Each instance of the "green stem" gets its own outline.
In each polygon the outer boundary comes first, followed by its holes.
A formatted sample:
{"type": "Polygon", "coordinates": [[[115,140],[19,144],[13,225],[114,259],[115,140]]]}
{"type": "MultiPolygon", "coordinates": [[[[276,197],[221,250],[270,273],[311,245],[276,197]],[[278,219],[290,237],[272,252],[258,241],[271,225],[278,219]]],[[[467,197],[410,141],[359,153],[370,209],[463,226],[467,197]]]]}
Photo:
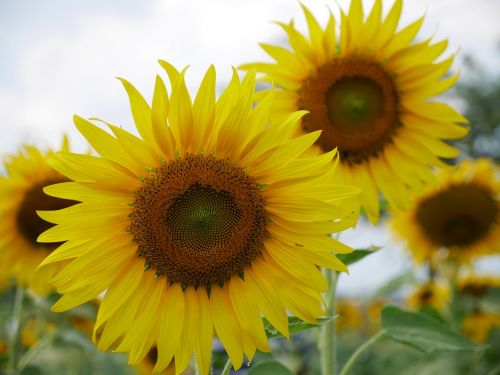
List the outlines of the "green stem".
{"type": "Polygon", "coordinates": [[[345,375],[349,372],[356,361],[362,354],[376,342],[385,334],[385,330],[381,330],[376,334],[369,339],[359,347],[358,348],[350,357],[343,367],[339,375],[345,375]]]}
{"type": "Polygon", "coordinates": [[[16,370],[16,355],[19,333],[20,321],[21,323],[22,308],[24,296],[24,289],[22,286],[18,285],[16,289],[14,302],[13,313],[10,326],[8,338],[9,352],[9,358],[8,369],[12,371],[16,370]]]}
{"type": "Polygon", "coordinates": [[[231,366],[231,362],[229,358],[228,359],[222,371],[221,375],[229,375],[231,366]]]}
{"type": "MultiPolygon", "coordinates": [[[[321,361],[322,375],[335,375],[337,372],[337,348],[336,327],[335,318],[330,322],[321,327],[319,347],[321,361]]],[[[326,297],[326,312],[327,316],[331,317],[335,316],[335,304],[337,283],[339,274],[338,272],[327,269],[324,272],[329,285],[329,288],[326,297]]]]}
{"type": "Polygon", "coordinates": [[[55,331],[47,334],[42,338],[25,353],[20,359],[18,363],[17,368],[18,372],[20,372],[27,366],[39,351],[51,343],[53,339],[56,336],[55,331]]]}

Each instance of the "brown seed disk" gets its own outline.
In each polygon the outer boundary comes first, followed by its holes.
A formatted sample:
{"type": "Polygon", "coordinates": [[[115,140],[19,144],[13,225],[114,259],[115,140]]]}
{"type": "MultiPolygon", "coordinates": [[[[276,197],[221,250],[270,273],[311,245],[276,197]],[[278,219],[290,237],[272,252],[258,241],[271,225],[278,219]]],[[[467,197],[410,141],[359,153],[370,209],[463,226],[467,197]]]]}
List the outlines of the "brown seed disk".
{"type": "Polygon", "coordinates": [[[470,184],[455,185],[428,198],[419,204],[416,214],[416,221],[428,238],[437,245],[446,247],[461,246],[468,246],[481,239],[488,233],[491,227],[498,219],[498,206],[490,191],[479,185],[468,183],[470,184]]]}
{"type": "Polygon", "coordinates": [[[16,222],[18,230],[28,242],[37,247],[50,250],[54,249],[62,243],[42,244],[36,241],[39,235],[55,225],[47,222],[37,215],[36,211],[55,210],[66,208],[78,202],[70,200],[62,199],[46,195],[43,191],[43,187],[66,181],[62,179],[57,180],[51,180],[38,184],[27,190],[25,194],[16,216],[16,222]]]}
{"type": "Polygon", "coordinates": [[[472,284],[468,284],[461,288],[461,292],[464,294],[480,297],[485,295],[491,287],[492,286],[490,286],[486,284],[479,284],[481,283],[474,284],[470,283],[472,284]]]}
{"type": "Polygon", "coordinates": [[[267,228],[268,216],[264,208],[264,201],[256,181],[245,173],[243,169],[227,160],[204,155],[186,155],[153,170],[145,179],[142,187],[137,191],[131,221],[130,230],[138,244],[138,254],[146,259],[146,263],[157,271],[157,275],[165,275],[171,283],[179,282],[184,285],[205,286],[224,283],[234,275],[242,273],[262,251],[263,242],[268,233],[267,228]]]}
{"type": "Polygon", "coordinates": [[[393,80],[384,70],[380,64],[358,58],[348,58],[335,60],[320,67],[314,75],[303,81],[299,94],[298,107],[309,111],[302,121],[304,130],[308,132],[318,130],[323,131],[316,143],[326,152],[338,147],[342,162],[352,163],[360,163],[378,154],[383,148],[385,144],[391,141],[397,129],[401,125],[398,118],[398,98],[393,80]]]}

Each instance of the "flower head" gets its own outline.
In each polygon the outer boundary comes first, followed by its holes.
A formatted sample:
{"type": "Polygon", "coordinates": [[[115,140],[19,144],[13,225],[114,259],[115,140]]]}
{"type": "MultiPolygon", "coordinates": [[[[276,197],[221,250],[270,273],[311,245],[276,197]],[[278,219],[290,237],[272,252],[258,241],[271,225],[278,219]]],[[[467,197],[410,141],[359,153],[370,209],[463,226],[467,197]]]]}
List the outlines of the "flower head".
{"type": "Polygon", "coordinates": [[[417,262],[427,260],[436,261],[444,257],[459,262],[471,260],[474,256],[496,253],[500,250],[499,242],[500,238],[500,185],[498,168],[488,159],[480,159],[476,161],[467,160],[458,165],[455,170],[443,171],[438,175],[439,182],[438,186],[429,186],[424,193],[414,195],[408,210],[395,212],[391,224],[395,234],[406,241],[409,249],[417,262]]]}
{"type": "Polygon", "coordinates": [[[444,78],[453,61],[453,56],[440,60],[448,41],[433,43],[430,38],[414,43],[415,37],[423,22],[423,17],[398,31],[398,26],[403,0],[396,0],[386,18],[381,17],[382,1],[376,0],[368,16],[364,17],[361,0],[353,0],[348,13],[341,12],[340,33],[337,37],[335,18],[331,15],[325,28],[321,27],[309,10],[303,6],[310,36],[299,33],[292,20],[289,24],[278,23],[287,34],[291,49],[265,44],[260,45],[276,61],[272,63],[254,63],[242,65],[242,69],[256,69],[263,74],[262,80],[275,83],[280,88],[276,92],[275,118],[294,110],[308,110],[298,129],[299,133],[322,130],[322,134],[315,142],[316,152],[325,152],[337,147],[340,155],[340,164],[335,173],[335,181],[362,187],[361,200],[370,222],[376,222],[379,215],[379,191],[383,194],[391,205],[401,208],[407,204],[409,193],[414,190],[421,191],[426,183],[435,181],[430,169],[434,166],[446,167],[439,157],[452,158],[458,155],[458,150],[446,144],[443,140],[463,137],[468,130],[459,123],[467,123],[466,119],[449,106],[432,99],[452,87],[458,78],[457,74],[444,78]]]}
{"type": "Polygon", "coordinates": [[[409,307],[413,309],[419,309],[425,307],[431,307],[439,310],[443,310],[447,306],[450,301],[450,288],[447,282],[435,280],[430,280],[420,285],[413,290],[408,297],[406,302],[409,307]]]}
{"type": "MultiPolygon", "coordinates": [[[[17,154],[8,156],[4,160],[6,175],[0,178],[0,194],[3,198],[0,202],[0,220],[2,224],[0,231],[0,279],[13,277],[22,285],[30,287],[34,291],[40,294],[48,293],[51,289],[48,281],[62,266],[54,265],[35,272],[39,263],[56,248],[58,244],[44,244],[36,242],[37,236],[54,225],[38,217],[37,210],[60,209],[76,203],[74,201],[52,197],[45,194],[42,189],[48,185],[68,180],[64,176],[50,167],[46,159],[55,152],[51,150],[44,152],[31,145],[25,145],[17,154]]],[[[66,137],[61,148],[66,151],[70,150],[66,137]]]]}
{"type": "Polygon", "coordinates": [[[74,117],[76,126],[100,156],[81,155],[63,152],[50,159],[51,165],[73,181],[45,188],[49,195],[82,202],[64,210],[40,212],[43,218],[58,225],[39,236],[41,242],[67,241],[43,262],[42,266],[65,260],[72,260],[52,281],[63,297],[52,307],[56,311],[70,309],[106,291],[98,311],[94,334],[100,348],[128,352],[131,365],[139,363],[156,347],[155,371],[174,370],[178,374],[186,368],[194,351],[201,374],[208,374],[212,339],[215,332],[227,351],[235,368],[241,367],[244,352],[250,360],[257,349],[269,351],[261,316],[265,316],[282,334],[288,335],[287,311],[310,323],[324,313],[321,294],[328,286],[318,266],[346,271],[346,267],[333,254],[352,251],[328,235],[352,226],[357,218],[354,198],[359,191],[356,187],[328,184],[325,176],[333,173],[335,150],[317,157],[304,155],[319,136],[319,131],[293,138],[303,112],[292,112],[279,123],[268,126],[273,96],[269,94],[257,108],[253,106],[255,74],[247,74],[241,82],[235,71],[229,85],[219,98],[215,99],[215,69],[209,68],[193,101],[185,85],[184,74],[162,60],[172,86],[170,97],[162,78],[157,78],[151,107],[131,84],[124,80],[139,137],[108,123],[112,135],[79,116],[74,117]]]}

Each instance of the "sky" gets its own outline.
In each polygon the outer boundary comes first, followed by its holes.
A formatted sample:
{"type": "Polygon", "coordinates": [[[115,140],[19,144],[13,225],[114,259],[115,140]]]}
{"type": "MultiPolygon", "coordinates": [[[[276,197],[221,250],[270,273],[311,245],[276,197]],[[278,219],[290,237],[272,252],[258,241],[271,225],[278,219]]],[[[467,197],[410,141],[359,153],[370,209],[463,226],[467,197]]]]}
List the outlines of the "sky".
{"type": "MultiPolygon", "coordinates": [[[[163,74],[156,60],[165,59],[179,68],[190,65],[187,78],[189,89],[193,94],[208,65],[214,64],[217,70],[219,88],[223,88],[231,74],[231,67],[247,62],[269,59],[258,46],[259,42],[279,43],[284,41],[281,29],[270,21],[286,21],[295,17],[298,27],[306,31],[298,0],[114,0],[0,0],[0,156],[15,152],[21,144],[27,142],[43,147],[59,147],[63,133],[68,134],[75,150],[84,152],[87,146],[72,124],[72,117],[75,113],[85,117],[98,117],[132,131],[132,121],[125,93],[116,77],[124,77],[131,82],[150,100],[156,74],[163,74]]],[[[498,73],[500,30],[498,23],[500,0],[405,0],[400,26],[404,26],[423,15],[427,17],[419,35],[422,39],[433,34],[436,41],[447,38],[450,42],[448,53],[459,52],[453,71],[463,70],[463,56],[470,54],[479,62],[483,70],[498,73]]],[[[387,273],[370,280],[360,275],[366,274],[366,268],[395,258],[389,250],[379,259],[353,269],[350,279],[352,289],[359,290],[381,283],[387,278],[403,269],[408,259],[401,255],[387,273]]],[[[390,241],[387,233],[364,228],[364,233],[371,233],[360,238],[356,233],[344,235],[352,246],[380,245],[390,241]]],[[[335,1],[304,0],[304,2],[323,23],[328,16],[327,7],[338,13],[335,1]]],[[[349,0],[336,0],[346,10],[349,0]]],[[[384,10],[388,9],[393,1],[384,1],[384,10]]],[[[369,0],[364,2],[366,10],[373,2],[369,0]]]]}

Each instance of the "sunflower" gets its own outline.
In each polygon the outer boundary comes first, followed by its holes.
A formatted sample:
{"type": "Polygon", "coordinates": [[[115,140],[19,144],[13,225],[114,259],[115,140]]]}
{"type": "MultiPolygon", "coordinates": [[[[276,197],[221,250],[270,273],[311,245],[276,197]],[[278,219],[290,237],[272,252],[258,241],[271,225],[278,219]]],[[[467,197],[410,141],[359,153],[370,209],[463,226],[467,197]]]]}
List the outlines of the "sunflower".
{"type": "Polygon", "coordinates": [[[381,312],[384,307],[390,303],[389,301],[383,298],[378,297],[368,302],[365,309],[366,319],[368,326],[368,331],[373,333],[379,331],[381,327],[381,312]]]}
{"type": "Polygon", "coordinates": [[[447,306],[450,301],[450,288],[448,283],[435,280],[430,280],[415,288],[407,297],[406,304],[413,309],[418,309],[426,307],[431,307],[437,310],[443,310],[447,306]]]}
{"type": "Polygon", "coordinates": [[[491,303],[490,297],[495,295],[500,289],[500,278],[496,276],[470,274],[457,280],[457,284],[459,295],[470,311],[466,316],[462,323],[462,330],[466,336],[478,343],[484,343],[487,339],[491,330],[500,327],[500,314],[495,303],[491,303]]]}
{"type": "Polygon", "coordinates": [[[423,17],[397,32],[402,5],[402,0],[396,0],[385,20],[381,16],[381,0],[376,0],[368,18],[364,18],[361,0],[352,0],[348,14],[341,12],[340,33],[337,39],[335,18],[331,14],[327,26],[323,29],[308,9],[302,6],[309,29],[309,37],[302,34],[294,27],[293,19],[289,24],[277,23],[286,31],[291,49],[265,44],[260,45],[276,61],[272,63],[252,63],[241,66],[243,70],[256,69],[263,74],[262,80],[272,82],[280,88],[276,93],[275,118],[294,110],[306,110],[310,113],[303,117],[298,132],[323,131],[315,143],[316,152],[325,152],[335,147],[339,149],[340,163],[334,178],[342,184],[352,184],[362,188],[361,201],[370,222],[376,223],[379,216],[379,190],[390,204],[400,208],[407,204],[409,191],[421,190],[426,183],[435,181],[429,167],[445,165],[439,157],[454,158],[460,152],[441,140],[464,137],[468,130],[459,123],[467,123],[466,119],[446,104],[430,99],[448,90],[457,81],[457,75],[443,78],[453,61],[453,56],[437,61],[447,47],[447,41],[432,43],[430,38],[414,44],[414,39],[423,21],[423,17]]]}
{"type": "Polygon", "coordinates": [[[500,315],[497,311],[495,313],[478,310],[468,315],[464,320],[461,325],[461,329],[465,336],[469,337],[473,341],[480,344],[485,342],[488,338],[491,331],[496,328],[500,328],[500,315]]]}
{"type": "MultiPolygon", "coordinates": [[[[67,178],[51,168],[45,159],[54,152],[50,150],[43,152],[32,145],[25,145],[17,154],[6,157],[4,164],[6,175],[0,178],[0,196],[4,197],[0,202],[0,221],[2,225],[0,229],[0,278],[15,277],[20,284],[27,286],[37,293],[44,294],[50,291],[49,281],[61,266],[54,265],[36,273],[37,265],[58,245],[36,243],[37,236],[53,225],[37,217],[36,210],[59,209],[67,207],[75,202],[52,197],[44,194],[42,187],[67,180],[67,178]]],[[[64,137],[62,149],[69,150],[68,140],[64,137]]]]}
{"type": "Polygon", "coordinates": [[[337,301],[336,307],[336,311],[339,315],[338,320],[337,318],[335,326],[338,331],[358,331],[362,328],[364,323],[359,302],[346,298],[342,298],[337,301]]]}
{"type": "Polygon", "coordinates": [[[82,202],[64,210],[40,212],[41,217],[57,225],[41,235],[38,240],[44,242],[66,242],[45,259],[40,267],[66,260],[72,260],[52,281],[62,297],[53,307],[53,311],[63,311],[83,303],[106,291],[98,311],[94,334],[99,349],[129,352],[129,364],[140,363],[154,346],[158,349],[155,371],[174,368],[177,375],[186,368],[194,350],[201,374],[208,374],[213,334],[217,335],[227,351],[234,368],[241,367],[244,353],[251,360],[256,350],[269,351],[261,315],[265,316],[284,336],[288,336],[287,311],[310,323],[324,314],[321,292],[328,288],[318,266],[344,271],[348,269],[332,254],[350,252],[350,248],[328,235],[352,226],[357,218],[356,196],[360,190],[352,186],[326,184],[324,176],[333,173],[335,150],[319,156],[303,156],[320,135],[318,131],[298,137],[290,137],[304,112],[292,112],[279,123],[268,126],[273,97],[272,92],[254,109],[255,72],[240,80],[235,70],[228,86],[219,98],[215,100],[215,69],[209,67],[193,102],[185,85],[184,74],[162,60],[172,88],[170,98],[162,78],[157,77],[151,107],[129,82],[122,80],[129,97],[138,137],[117,126],[106,124],[113,135],[76,115],[75,125],[100,156],[61,152],[50,159],[50,164],[73,181],[47,187],[45,192],[56,197],[82,202]]]}
{"type": "Polygon", "coordinates": [[[414,196],[408,210],[395,212],[390,224],[395,234],[405,240],[409,249],[417,262],[421,262],[428,259],[435,261],[445,258],[458,262],[468,262],[475,256],[498,253],[500,249],[500,192],[499,169],[487,159],[478,159],[477,161],[465,160],[453,170],[443,170],[438,174],[439,182],[437,186],[429,186],[424,193],[414,196]]]}
{"type": "Polygon", "coordinates": [[[458,292],[463,295],[470,296],[474,298],[480,298],[485,296],[490,290],[495,289],[500,289],[500,277],[496,276],[484,275],[479,275],[471,274],[464,277],[460,277],[457,281],[458,292]]]}

